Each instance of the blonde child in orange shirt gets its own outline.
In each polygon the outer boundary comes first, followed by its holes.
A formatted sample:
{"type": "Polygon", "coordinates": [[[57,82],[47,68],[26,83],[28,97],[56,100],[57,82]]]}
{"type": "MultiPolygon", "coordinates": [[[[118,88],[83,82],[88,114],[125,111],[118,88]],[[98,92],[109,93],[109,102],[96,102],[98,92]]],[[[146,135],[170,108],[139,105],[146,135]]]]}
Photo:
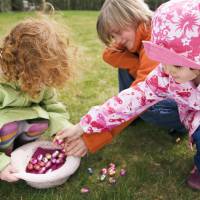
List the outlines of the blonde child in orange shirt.
{"type": "MultiPolygon", "coordinates": [[[[119,91],[123,90],[144,80],[149,73],[158,65],[158,63],[149,59],[146,54],[142,42],[144,40],[150,40],[151,34],[151,18],[153,14],[147,5],[143,0],[106,0],[102,7],[97,20],[97,32],[100,39],[106,46],[103,56],[104,61],[113,66],[119,68],[119,91]]],[[[91,135],[83,134],[82,137],[67,143],[66,148],[67,153],[78,156],[84,156],[88,151],[94,153],[105,145],[111,142],[114,136],[119,133],[135,119],[132,119],[109,132],[105,132],[91,135]]],[[[180,121],[176,103],[172,100],[167,99],[153,106],[140,116],[143,120],[151,123],[160,125],[169,129],[172,128],[181,132],[185,130],[180,121]]]]}

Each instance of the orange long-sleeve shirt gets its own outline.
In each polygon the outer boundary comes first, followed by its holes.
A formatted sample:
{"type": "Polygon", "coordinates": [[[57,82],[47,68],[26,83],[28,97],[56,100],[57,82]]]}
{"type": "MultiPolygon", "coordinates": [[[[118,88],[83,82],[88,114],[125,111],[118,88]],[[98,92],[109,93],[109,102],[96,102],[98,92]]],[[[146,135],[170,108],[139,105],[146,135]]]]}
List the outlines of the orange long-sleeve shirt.
{"type": "MultiPolygon", "coordinates": [[[[119,50],[112,48],[106,48],[103,54],[103,58],[105,62],[106,62],[114,67],[120,68],[127,69],[134,79],[132,86],[144,80],[145,80],[146,76],[158,65],[158,63],[149,59],[146,54],[142,43],[143,40],[150,40],[151,34],[151,29],[149,25],[141,24],[137,27],[135,38],[133,49],[130,51],[126,50],[128,49],[122,48],[120,46],[119,50]]],[[[89,151],[93,153],[112,141],[113,137],[118,134],[134,120],[134,119],[131,120],[121,125],[109,132],[98,133],[90,135],[84,133],[82,137],[89,151]]]]}

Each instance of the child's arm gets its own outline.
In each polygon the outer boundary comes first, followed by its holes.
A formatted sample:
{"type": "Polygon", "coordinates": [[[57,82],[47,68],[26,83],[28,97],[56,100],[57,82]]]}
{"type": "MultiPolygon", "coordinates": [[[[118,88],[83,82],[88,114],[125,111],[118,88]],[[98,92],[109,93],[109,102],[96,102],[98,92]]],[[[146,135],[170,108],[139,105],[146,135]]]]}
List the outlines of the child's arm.
{"type": "Polygon", "coordinates": [[[0,180],[3,180],[9,182],[15,182],[19,180],[19,178],[18,178],[14,175],[16,171],[13,166],[9,164],[9,165],[6,166],[0,173],[0,180]]]}
{"type": "Polygon", "coordinates": [[[17,176],[16,178],[14,174],[15,170],[9,163],[10,163],[10,157],[7,156],[3,153],[1,153],[0,156],[0,180],[4,180],[9,182],[13,182],[18,180],[17,176]]]}
{"type": "Polygon", "coordinates": [[[124,129],[136,119],[134,118],[120,125],[115,128],[114,128],[110,131],[109,131],[98,133],[89,134],[85,133],[82,136],[82,138],[85,144],[86,145],[89,152],[94,153],[102,148],[106,145],[112,142],[113,138],[117,135],[122,132],[123,128],[124,129]]]}
{"type": "Polygon", "coordinates": [[[128,69],[132,71],[133,78],[134,76],[135,78],[134,74],[136,74],[136,70],[139,66],[139,57],[125,49],[119,49],[119,50],[115,48],[110,48],[108,47],[104,50],[103,55],[103,60],[114,67],[126,69],[128,69]]]}
{"type": "Polygon", "coordinates": [[[136,86],[125,90],[120,93],[116,96],[113,97],[100,106],[95,106],[81,119],[80,123],[73,127],[65,130],[61,133],[66,137],[70,137],[73,135],[74,138],[78,137],[85,132],[89,134],[99,132],[109,131],[121,124],[127,121],[140,114],[145,110],[151,106],[164,99],[167,97],[168,87],[168,78],[164,78],[161,74],[160,67],[157,67],[149,76],[146,81],[140,83],[136,86]]]}
{"type": "Polygon", "coordinates": [[[65,143],[65,151],[66,155],[71,155],[79,157],[83,157],[84,156],[88,153],[88,149],[83,139],[81,138],[83,137],[79,137],[79,138],[69,141],[67,140],[65,143]]]}

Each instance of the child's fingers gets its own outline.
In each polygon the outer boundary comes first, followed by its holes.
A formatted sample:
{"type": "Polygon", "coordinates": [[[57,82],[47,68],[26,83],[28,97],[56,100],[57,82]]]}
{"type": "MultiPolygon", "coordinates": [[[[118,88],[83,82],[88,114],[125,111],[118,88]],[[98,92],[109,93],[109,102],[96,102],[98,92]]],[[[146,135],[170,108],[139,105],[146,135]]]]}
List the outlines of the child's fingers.
{"type": "Polygon", "coordinates": [[[82,148],[82,144],[81,144],[79,139],[77,139],[72,141],[68,143],[67,143],[66,147],[66,151],[68,152],[72,150],[78,148],[76,149],[82,148]]]}
{"type": "Polygon", "coordinates": [[[11,182],[15,182],[19,180],[20,179],[15,176],[13,175],[15,174],[10,174],[6,177],[6,181],[11,182]]]}
{"type": "Polygon", "coordinates": [[[74,155],[78,150],[79,152],[80,147],[75,145],[76,146],[71,147],[73,146],[68,147],[70,146],[67,146],[66,151],[67,155],[74,155]]]}
{"type": "Polygon", "coordinates": [[[78,139],[80,136],[76,135],[72,136],[67,138],[67,142],[69,143],[73,141],[78,139]]]}
{"type": "Polygon", "coordinates": [[[70,155],[80,157],[82,157],[88,152],[84,149],[75,147],[76,148],[74,148],[67,152],[67,155],[70,155]]]}
{"type": "Polygon", "coordinates": [[[65,132],[67,131],[65,128],[64,130],[58,131],[56,134],[55,138],[58,139],[64,139],[66,137],[65,134],[66,136],[65,132]]]}

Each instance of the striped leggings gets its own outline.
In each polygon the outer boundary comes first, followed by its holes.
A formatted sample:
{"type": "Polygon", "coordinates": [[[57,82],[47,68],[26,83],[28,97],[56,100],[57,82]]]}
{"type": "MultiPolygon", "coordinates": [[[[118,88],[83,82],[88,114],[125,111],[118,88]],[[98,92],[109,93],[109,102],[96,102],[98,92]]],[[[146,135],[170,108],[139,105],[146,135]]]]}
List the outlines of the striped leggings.
{"type": "MultiPolygon", "coordinates": [[[[45,132],[48,128],[48,120],[44,119],[38,119],[34,120],[30,120],[16,121],[8,123],[2,126],[0,130],[0,151],[2,151],[6,153],[6,154],[10,154],[10,153],[13,149],[15,142],[17,141],[22,144],[29,143],[27,142],[33,141],[36,139],[45,132]]],[[[20,144],[17,144],[17,146],[20,146],[20,144]]]]}

